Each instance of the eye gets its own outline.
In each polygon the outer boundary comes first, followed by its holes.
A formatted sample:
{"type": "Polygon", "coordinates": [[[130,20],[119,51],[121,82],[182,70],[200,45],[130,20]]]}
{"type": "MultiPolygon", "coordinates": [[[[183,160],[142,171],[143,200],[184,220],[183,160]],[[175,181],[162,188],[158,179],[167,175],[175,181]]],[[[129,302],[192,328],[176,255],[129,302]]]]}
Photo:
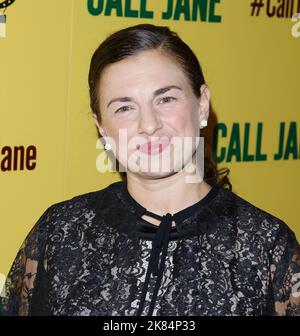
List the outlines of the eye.
{"type": "Polygon", "coordinates": [[[129,110],[131,107],[129,106],[124,106],[120,108],[115,111],[115,113],[121,112],[125,112],[129,110]]]}
{"type": "Polygon", "coordinates": [[[165,97],[160,100],[159,105],[161,102],[166,103],[167,103],[173,100],[176,100],[176,98],[168,96],[169,97],[165,97]]]}

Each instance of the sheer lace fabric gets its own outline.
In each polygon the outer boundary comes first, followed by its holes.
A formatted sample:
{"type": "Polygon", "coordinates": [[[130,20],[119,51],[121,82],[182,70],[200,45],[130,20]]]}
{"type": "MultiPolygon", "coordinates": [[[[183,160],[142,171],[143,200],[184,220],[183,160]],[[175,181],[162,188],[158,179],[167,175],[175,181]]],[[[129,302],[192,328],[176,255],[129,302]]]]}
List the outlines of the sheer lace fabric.
{"type": "Polygon", "coordinates": [[[1,298],[2,315],[68,315],[129,316],[138,314],[139,307],[143,307],[140,315],[148,315],[151,301],[155,302],[152,315],[162,316],[209,315],[300,315],[300,248],[294,234],[283,221],[256,207],[229,190],[214,187],[204,199],[174,215],[176,226],[168,231],[167,249],[162,276],[156,299],[152,300],[158,275],[151,274],[145,299],[141,302],[150,257],[158,228],[141,218],[146,210],[127,193],[126,182],[116,182],[104,189],[77,196],[49,207],[38,220],[20,248],[7,277],[5,297],[1,298]]]}

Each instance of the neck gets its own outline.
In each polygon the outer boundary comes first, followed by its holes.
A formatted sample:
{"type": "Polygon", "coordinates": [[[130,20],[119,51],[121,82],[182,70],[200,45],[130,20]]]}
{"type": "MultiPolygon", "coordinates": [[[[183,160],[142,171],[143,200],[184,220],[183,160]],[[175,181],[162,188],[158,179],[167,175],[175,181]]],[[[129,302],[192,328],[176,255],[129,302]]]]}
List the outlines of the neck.
{"type": "MultiPolygon", "coordinates": [[[[196,177],[193,183],[187,183],[187,176],[189,175],[185,169],[168,176],[164,176],[160,178],[145,178],[127,171],[127,188],[132,197],[146,209],[159,215],[163,215],[169,212],[169,213],[173,214],[190,206],[197,202],[201,199],[205,197],[212,187],[203,180],[198,171],[191,176],[196,177]]],[[[195,162],[194,156],[190,164],[195,162]]]]}

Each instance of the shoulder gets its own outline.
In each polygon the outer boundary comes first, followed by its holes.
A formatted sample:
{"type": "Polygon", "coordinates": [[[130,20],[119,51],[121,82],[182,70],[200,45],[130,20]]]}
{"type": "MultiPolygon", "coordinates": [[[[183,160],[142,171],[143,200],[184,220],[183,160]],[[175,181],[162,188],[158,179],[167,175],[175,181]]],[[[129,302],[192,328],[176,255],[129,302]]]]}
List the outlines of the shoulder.
{"type": "Polygon", "coordinates": [[[268,242],[272,246],[279,240],[287,241],[290,240],[296,241],[295,235],[286,222],[249,201],[230,190],[221,188],[219,192],[218,202],[222,213],[226,215],[231,223],[240,235],[260,241],[268,242]]]}
{"type": "Polygon", "coordinates": [[[38,220],[35,226],[42,230],[46,228],[52,232],[59,230],[68,230],[68,227],[74,228],[78,225],[91,225],[93,219],[98,212],[106,211],[110,212],[118,204],[115,195],[121,187],[122,181],[118,181],[110,184],[104,188],[98,190],[76,195],[67,199],[55,203],[46,208],[38,220]]]}
{"type": "Polygon", "coordinates": [[[71,213],[75,216],[80,215],[81,211],[95,209],[95,207],[106,207],[110,205],[115,198],[115,194],[120,188],[122,181],[118,181],[110,184],[104,188],[98,190],[76,195],[62,201],[57,202],[49,206],[45,211],[54,217],[59,216],[71,214],[71,213]]]}

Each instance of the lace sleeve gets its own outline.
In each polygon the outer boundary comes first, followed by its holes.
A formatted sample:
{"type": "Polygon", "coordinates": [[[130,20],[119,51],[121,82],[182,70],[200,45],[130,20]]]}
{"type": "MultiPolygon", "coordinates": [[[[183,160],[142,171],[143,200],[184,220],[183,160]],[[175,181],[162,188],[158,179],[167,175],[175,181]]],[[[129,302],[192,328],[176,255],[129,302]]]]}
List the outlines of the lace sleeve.
{"type": "Polygon", "coordinates": [[[38,264],[42,262],[43,252],[45,245],[47,226],[49,219],[50,206],[38,220],[25,239],[16,256],[7,277],[0,302],[1,315],[28,315],[29,313],[30,301],[33,294],[36,276],[37,276],[38,264]]]}
{"type": "Polygon", "coordinates": [[[272,253],[271,273],[273,284],[273,289],[275,304],[275,314],[281,316],[285,315],[292,316],[300,316],[300,247],[293,232],[289,229],[287,225],[283,224],[278,234],[272,253]]]}

